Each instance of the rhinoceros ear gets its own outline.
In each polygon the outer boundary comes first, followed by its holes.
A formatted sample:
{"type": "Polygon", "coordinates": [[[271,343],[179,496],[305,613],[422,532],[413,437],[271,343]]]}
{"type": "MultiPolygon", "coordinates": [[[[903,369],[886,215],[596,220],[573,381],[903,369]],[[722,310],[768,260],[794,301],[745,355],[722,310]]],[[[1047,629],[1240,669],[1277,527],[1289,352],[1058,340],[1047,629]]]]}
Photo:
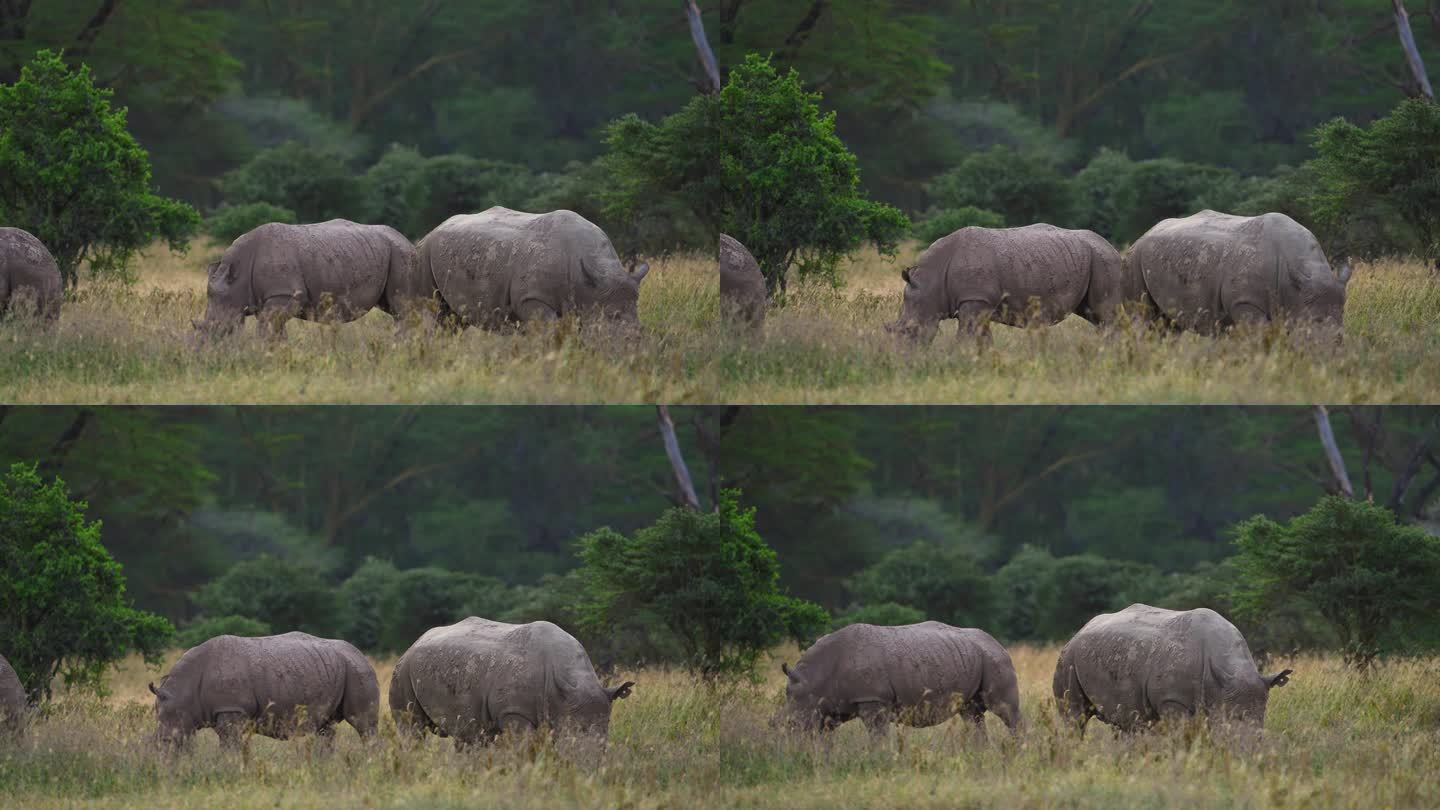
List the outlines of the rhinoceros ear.
{"type": "Polygon", "coordinates": [[[150,691],[157,696],[160,695],[154,684],[151,681],[148,685],[150,691]]]}
{"type": "Polygon", "coordinates": [[[580,266],[582,278],[586,286],[595,287],[599,287],[599,278],[589,266],[584,259],[580,259],[580,266]]]}
{"type": "Polygon", "coordinates": [[[643,281],[644,277],[649,273],[650,267],[647,262],[642,262],[631,271],[630,277],[634,284],[638,286],[643,281]]]}
{"type": "Polygon", "coordinates": [[[1266,683],[1267,689],[1272,689],[1276,687],[1286,685],[1289,681],[1289,676],[1293,673],[1293,669],[1286,669],[1276,674],[1268,676],[1262,676],[1266,683]]]}
{"type": "Polygon", "coordinates": [[[918,284],[913,279],[911,272],[914,268],[906,268],[901,271],[902,278],[908,287],[918,288],[918,284]]]}
{"type": "Polygon", "coordinates": [[[617,687],[607,690],[610,702],[620,699],[627,698],[632,692],[632,688],[635,684],[629,680],[617,687]]]}
{"type": "Polygon", "coordinates": [[[798,681],[798,677],[789,669],[787,662],[782,662],[781,667],[782,673],[785,674],[788,679],[792,681],[798,681]]]}

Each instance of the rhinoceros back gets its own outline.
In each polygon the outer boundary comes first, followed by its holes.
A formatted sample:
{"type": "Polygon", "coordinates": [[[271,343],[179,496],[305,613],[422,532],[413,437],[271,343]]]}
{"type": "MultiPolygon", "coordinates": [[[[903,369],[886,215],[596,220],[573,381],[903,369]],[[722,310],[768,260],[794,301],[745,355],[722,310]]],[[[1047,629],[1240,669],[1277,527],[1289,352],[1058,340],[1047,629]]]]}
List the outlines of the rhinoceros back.
{"type": "Polygon", "coordinates": [[[889,627],[860,624],[851,625],[819,639],[805,654],[796,668],[808,682],[816,683],[820,689],[837,689],[831,699],[909,704],[918,702],[928,693],[973,695],[980,686],[986,663],[986,647],[1000,645],[981,631],[955,627],[938,622],[930,621],[917,624],[889,627]]]}
{"type": "Polygon", "coordinates": [[[16,672],[4,657],[0,655],[0,728],[16,729],[25,717],[27,710],[27,696],[16,672]]]}
{"type": "MultiPolygon", "coordinates": [[[[948,267],[947,290],[950,305],[957,306],[967,301],[999,301],[1003,310],[997,319],[1014,326],[1029,322],[1032,306],[1040,307],[1035,314],[1043,322],[1056,322],[1078,309],[1088,290],[1094,248],[1082,232],[1072,231],[1045,224],[1035,224],[1017,228],[995,229],[967,227],[937,241],[925,253],[938,252],[939,265],[948,267]]],[[[923,266],[932,260],[923,254],[919,261],[923,266]]]]}
{"type": "Polygon", "coordinates": [[[28,232],[18,228],[0,227],[0,313],[5,311],[10,298],[22,290],[29,290],[41,315],[51,318],[58,317],[63,294],[62,279],[56,260],[40,240],[28,232]]]}
{"type": "Polygon", "coordinates": [[[391,689],[392,711],[404,710],[397,703],[397,695],[418,704],[411,709],[423,714],[441,733],[463,739],[498,732],[507,716],[520,717],[535,726],[560,722],[574,712],[601,701],[608,702],[583,647],[575,638],[550,622],[511,624],[470,617],[455,624],[428,630],[398,661],[391,689]]]}
{"type": "Polygon", "coordinates": [[[248,276],[251,304],[257,306],[272,298],[292,296],[318,307],[328,303],[334,314],[345,321],[360,317],[382,300],[401,236],[386,226],[365,225],[338,219],[315,224],[295,225],[274,222],[259,227],[236,239],[223,260],[236,268],[242,280],[248,276]]]}
{"type": "Polygon", "coordinates": [[[527,299],[539,300],[560,315],[587,304],[581,264],[600,281],[596,296],[609,286],[623,284],[628,276],[606,234],[596,225],[566,209],[536,215],[495,206],[477,214],[456,215],[445,221],[421,241],[419,248],[421,265],[427,267],[443,299],[466,323],[494,327],[516,315],[518,306],[527,299]]]}
{"type": "Polygon", "coordinates": [[[719,244],[719,291],[722,309],[728,313],[753,322],[763,319],[766,302],[768,296],[764,278],[754,257],[741,243],[728,235],[721,234],[719,244]]]}

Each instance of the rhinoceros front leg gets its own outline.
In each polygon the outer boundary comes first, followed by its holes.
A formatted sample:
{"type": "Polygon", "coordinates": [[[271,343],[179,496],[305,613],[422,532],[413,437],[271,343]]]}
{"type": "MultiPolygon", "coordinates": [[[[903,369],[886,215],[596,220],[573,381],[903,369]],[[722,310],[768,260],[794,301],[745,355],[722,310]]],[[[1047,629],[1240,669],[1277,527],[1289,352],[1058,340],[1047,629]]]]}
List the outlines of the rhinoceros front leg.
{"type": "Polygon", "coordinates": [[[516,317],[522,323],[534,321],[554,321],[559,319],[560,315],[554,308],[540,300],[531,298],[523,300],[516,309],[516,317]]]}
{"type": "Polygon", "coordinates": [[[289,320],[298,316],[302,308],[299,299],[293,296],[276,296],[266,300],[257,314],[257,329],[261,337],[267,340],[279,342],[285,339],[285,325],[289,320]]]}
{"type": "Polygon", "coordinates": [[[214,725],[222,750],[233,752],[239,750],[242,737],[249,719],[243,712],[224,712],[216,715],[214,725]]]}
{"type": "Polygon", "coordinates": [[[870,733],[874,737],[883,737],[887,734],[891,718],[891,713],[889,707],[879,702],[868,702],[859,704],[858,715],[870,733]]]}
{"type": "Polygon", "coordinates": [[[959,324],[957,335],[960,339],[974,338],[978,346],[983,348],[991,345],[993,341],[990,331],[990,323],[995,311],[995,306],[985,301],[966,301],[957,308],[955,316],[959,324]]]}

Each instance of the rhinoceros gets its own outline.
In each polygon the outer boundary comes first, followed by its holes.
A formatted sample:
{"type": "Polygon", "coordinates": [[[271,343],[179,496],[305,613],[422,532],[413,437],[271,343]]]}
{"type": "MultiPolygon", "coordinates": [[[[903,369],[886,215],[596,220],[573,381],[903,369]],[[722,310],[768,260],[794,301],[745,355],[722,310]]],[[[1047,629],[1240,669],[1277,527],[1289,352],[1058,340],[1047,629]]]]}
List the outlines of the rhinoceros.
{"type": "Polygon", "coordinates": [[[640,285],[650,267],[643,262],[630,271],[621,261],[608,237],[600,228],[574,212],[563,209],[539,215],[496,206],[477,214],[454,215],[425,236],[418,245],[421,268],[433,281],[449,311],[455,313],[462,324],[498,330],[508,324],[557,319],[573,313],[582,317],[596,313],[625,323],[638,324],[638,298],[640,285]]]}
{"type": "Polygon", "coordinates": [[[723,316],[743,322],[757,328],[763,324],[768,298],[765,280],[753,255],[738,241],[723,233],[719,239],[720,306],[723,316]]]}
{"type": "Polygon", "coordinates": [[[344,719],[365,739],[375,735],[379,710],[379,686],[373,667],[357,648],[345,641],[321,638],[298,631],[281,635],[249,638],[222,634],[188,650],[157,686],[149,684],[156,698],[159,742],[173,744],[184,743],[199,729],[214,727],[223,747],[237,746],[241,731],[252,721],[258,734],[282,740],[311,730],[327,740],[333,737],[334,725],[344,719]]]}
{"type": "Polygon", "coordinates": [[[285,322],[293,317],[308,320],[354,321],[376,307],[400,321],[414,311],[422,311],[435,292],[428,277],[420,272],[416,251],[407,239],[389,226],[359,224],[337,219],[317,224],[299,225],[272,223],[262,225],[239,237],[208,271],[207,308],[203,320],[193,322],[200,334],[220,336],[236,330],[247,315],[255,315],[262,330],[281,338],[285,322]]]}
{"type": "Polygon", "coordinates": [[[19,731],[29,716],[27,695],[17,673],[4,657],[0,655],[0,731],[14,733],[19,731]]]}
{"type": "Polygon", "coordinates": [[[633,681],[609,688],[603,687],[581,643],[554,623],[542,621],[513,625],[471,616],[455,624],[429,629],[397,661],[389,687],[389,703],[398,728],[415,736],[427,730],[455,739],[459,745],[488,743],[499,735],[545,728],[555,733],[603,741],[607,737],[612,703],[631,694],[633,681]]]}
{"type": "Polygon", "coordinates": [[[63,295],[62,279],[56,260],[39,239],[26,231],[16,228],[0,227],[0,316],[18,311],[13,305],[23,301],[24,308],[19,314],[38,316],[52,323],[58,319],[63,295]]]}
{"type": "Polygon", "coordinates": [[[1073,312],[1099,326],[1116,320],[1124,303],[1140,304],[1144,291],[1137,277],[1127,276],[1119,253],[1103,238],[1091,231],[1061,229],[1044,223],[1002,230],[967,226],[936,241],[920,256],[915,266],[901,272],[906,285],[899,319],[886,327],[922,342],[932,341],[941,320],[956,318],[960,324],[960,334],[988,336],[988,323],[994,320],[1014,327],[1058,323],[1073,312]]]}
{"type": "Polygon", "coordinates": [[[1204,714],[1208,718],[1263,727],[1269,690],[1287,683],[1292,670],[1261,676],[1244,638],[1231,623],[1209,608],[1175,611],[1135,603],[1119,612],[1095,616],[1061,649],[1053,679],[1053,691],[1060,714],[1083,730],[1090,716],[1130,732],[1166,719],[1204,714]]]}
{"type": "Polygon", "coordinates": [[[1347,259],[1334,270],[1311,231],[1284,214],[1269,213],[1253,217],[1240,217],[1206,210],[1188,217],[1163,220],[1138,239],[1124,255],[1127,272],[1141,278],[1150,301],[1167,322],[1177,328],[1211,334],[1237,324],[1285,320],[1309,322],[1334,335],[1342,328],[1346,287],[1352,273],[1347,259]]]}
{"type": "Polygon", "coordinates": [[[883,733],[891,720],[917,728],[940,724],[957,714],[968,718],[983,728],[983,713],[990,710],[1014,731],[1021,723],[1020,701],[1016,674],[1007,650],[983,630],[955,627],[934,621],[901,626],[850,625],[817,640],[801,657],[793,669],[781,663],[788,680],[782,718],[805,731],[826,731],[858,716],[875,735],[883,733]]]}

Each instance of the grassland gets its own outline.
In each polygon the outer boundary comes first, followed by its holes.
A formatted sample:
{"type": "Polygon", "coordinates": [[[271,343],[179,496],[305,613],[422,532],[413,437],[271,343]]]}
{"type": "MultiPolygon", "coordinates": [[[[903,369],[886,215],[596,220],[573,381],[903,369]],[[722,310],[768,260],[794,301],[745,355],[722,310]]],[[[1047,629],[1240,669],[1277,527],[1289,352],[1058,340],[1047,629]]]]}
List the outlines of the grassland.
{"type": "MultiPolygon", "coordinates": [[[[417,748],[398,747],[386,711],[379,745],[368,749],[343,725],[332,753],[318,753],[308,737],[287,743],[252,737],[241,753],[222,753],[212,732],[201,732],[192,751],[173,760],[159,758],[145,743],[154,724],[145,683],[157,674],[132,660],[112,676],[108,698],[64,694],[21,742],[0,750],[0,793],[7,807],[251,807],[372,806],[399,807],[840,807],[1433,807],[1440,785],[1440,657],[1388,664],[1367,678],[1344,669],[1336,658],[1306,656],[1285,664],[1297,669],[1292,683],[1271,696],[1266,738],[1256,750],[1239,752],[1199,734],[1182,732],[1123,737],[1095,724],[1083,739],[1057,727],[1048,694],[1055,647],[1013,647],[1029,728],[1012,739],[992,717],[986,740],[975,739],[958,720],[930,729],[897,729],[877,742],[855,721],[823,742],[777,734],[767,724],[783,693],[783,678],[772,665],[761,683],[711,690],[679,674],[647,670],[622,674],[638,682],[634,696],[615,705],[609,754],[599,768],[575,767],[544,746],[503,745],[462,754],[435,737],[417,748]]],[[[389,681],[390,661],[377,663],[382,685],[389,681]]]]}
{"type": "Polygon", "coordinates": [[[997,326],[991,350],[955,339],[953,323],[928,348],[901,347],[882,328],[898,311],[901,287],[895,262],[864,254],[847,265],[843,289],[813,284],[793,289],[786,306],[771,311],[763,337],[751,340],[731,333],[715,321],[718,293],[712,259],[697,257],[659,261],[642,289],[640,312],[646,334],[631,342],[571,326],[506,335],[471,331],[397,337],[389,317],[375,311],[354,324],[336,326],[291,322],[286,343],[272,346],[256,339],[253,324],[238,338],[197,352],[187,347],[191,319],[204,312],[204,265],[219,250],[212,244],[179,256],[157,249],[141,260],[138,285],[125,289],[85,283],[65,308],[59,328],[46,334],[25,323],[0,324],[0,401],[11,403],[433,403],[700,402],[767,403],[1328,402],[1407,403],[1440,401],[1440,279],[1418,262],[1394,260],[1358,265],[1346,310],[1347,340],[1336,350],[1302,349],[1271,331],[1216,339],[1130,330],[1099,331],[1075,316],[1053,328],[1026,330],[997,326]]]}

